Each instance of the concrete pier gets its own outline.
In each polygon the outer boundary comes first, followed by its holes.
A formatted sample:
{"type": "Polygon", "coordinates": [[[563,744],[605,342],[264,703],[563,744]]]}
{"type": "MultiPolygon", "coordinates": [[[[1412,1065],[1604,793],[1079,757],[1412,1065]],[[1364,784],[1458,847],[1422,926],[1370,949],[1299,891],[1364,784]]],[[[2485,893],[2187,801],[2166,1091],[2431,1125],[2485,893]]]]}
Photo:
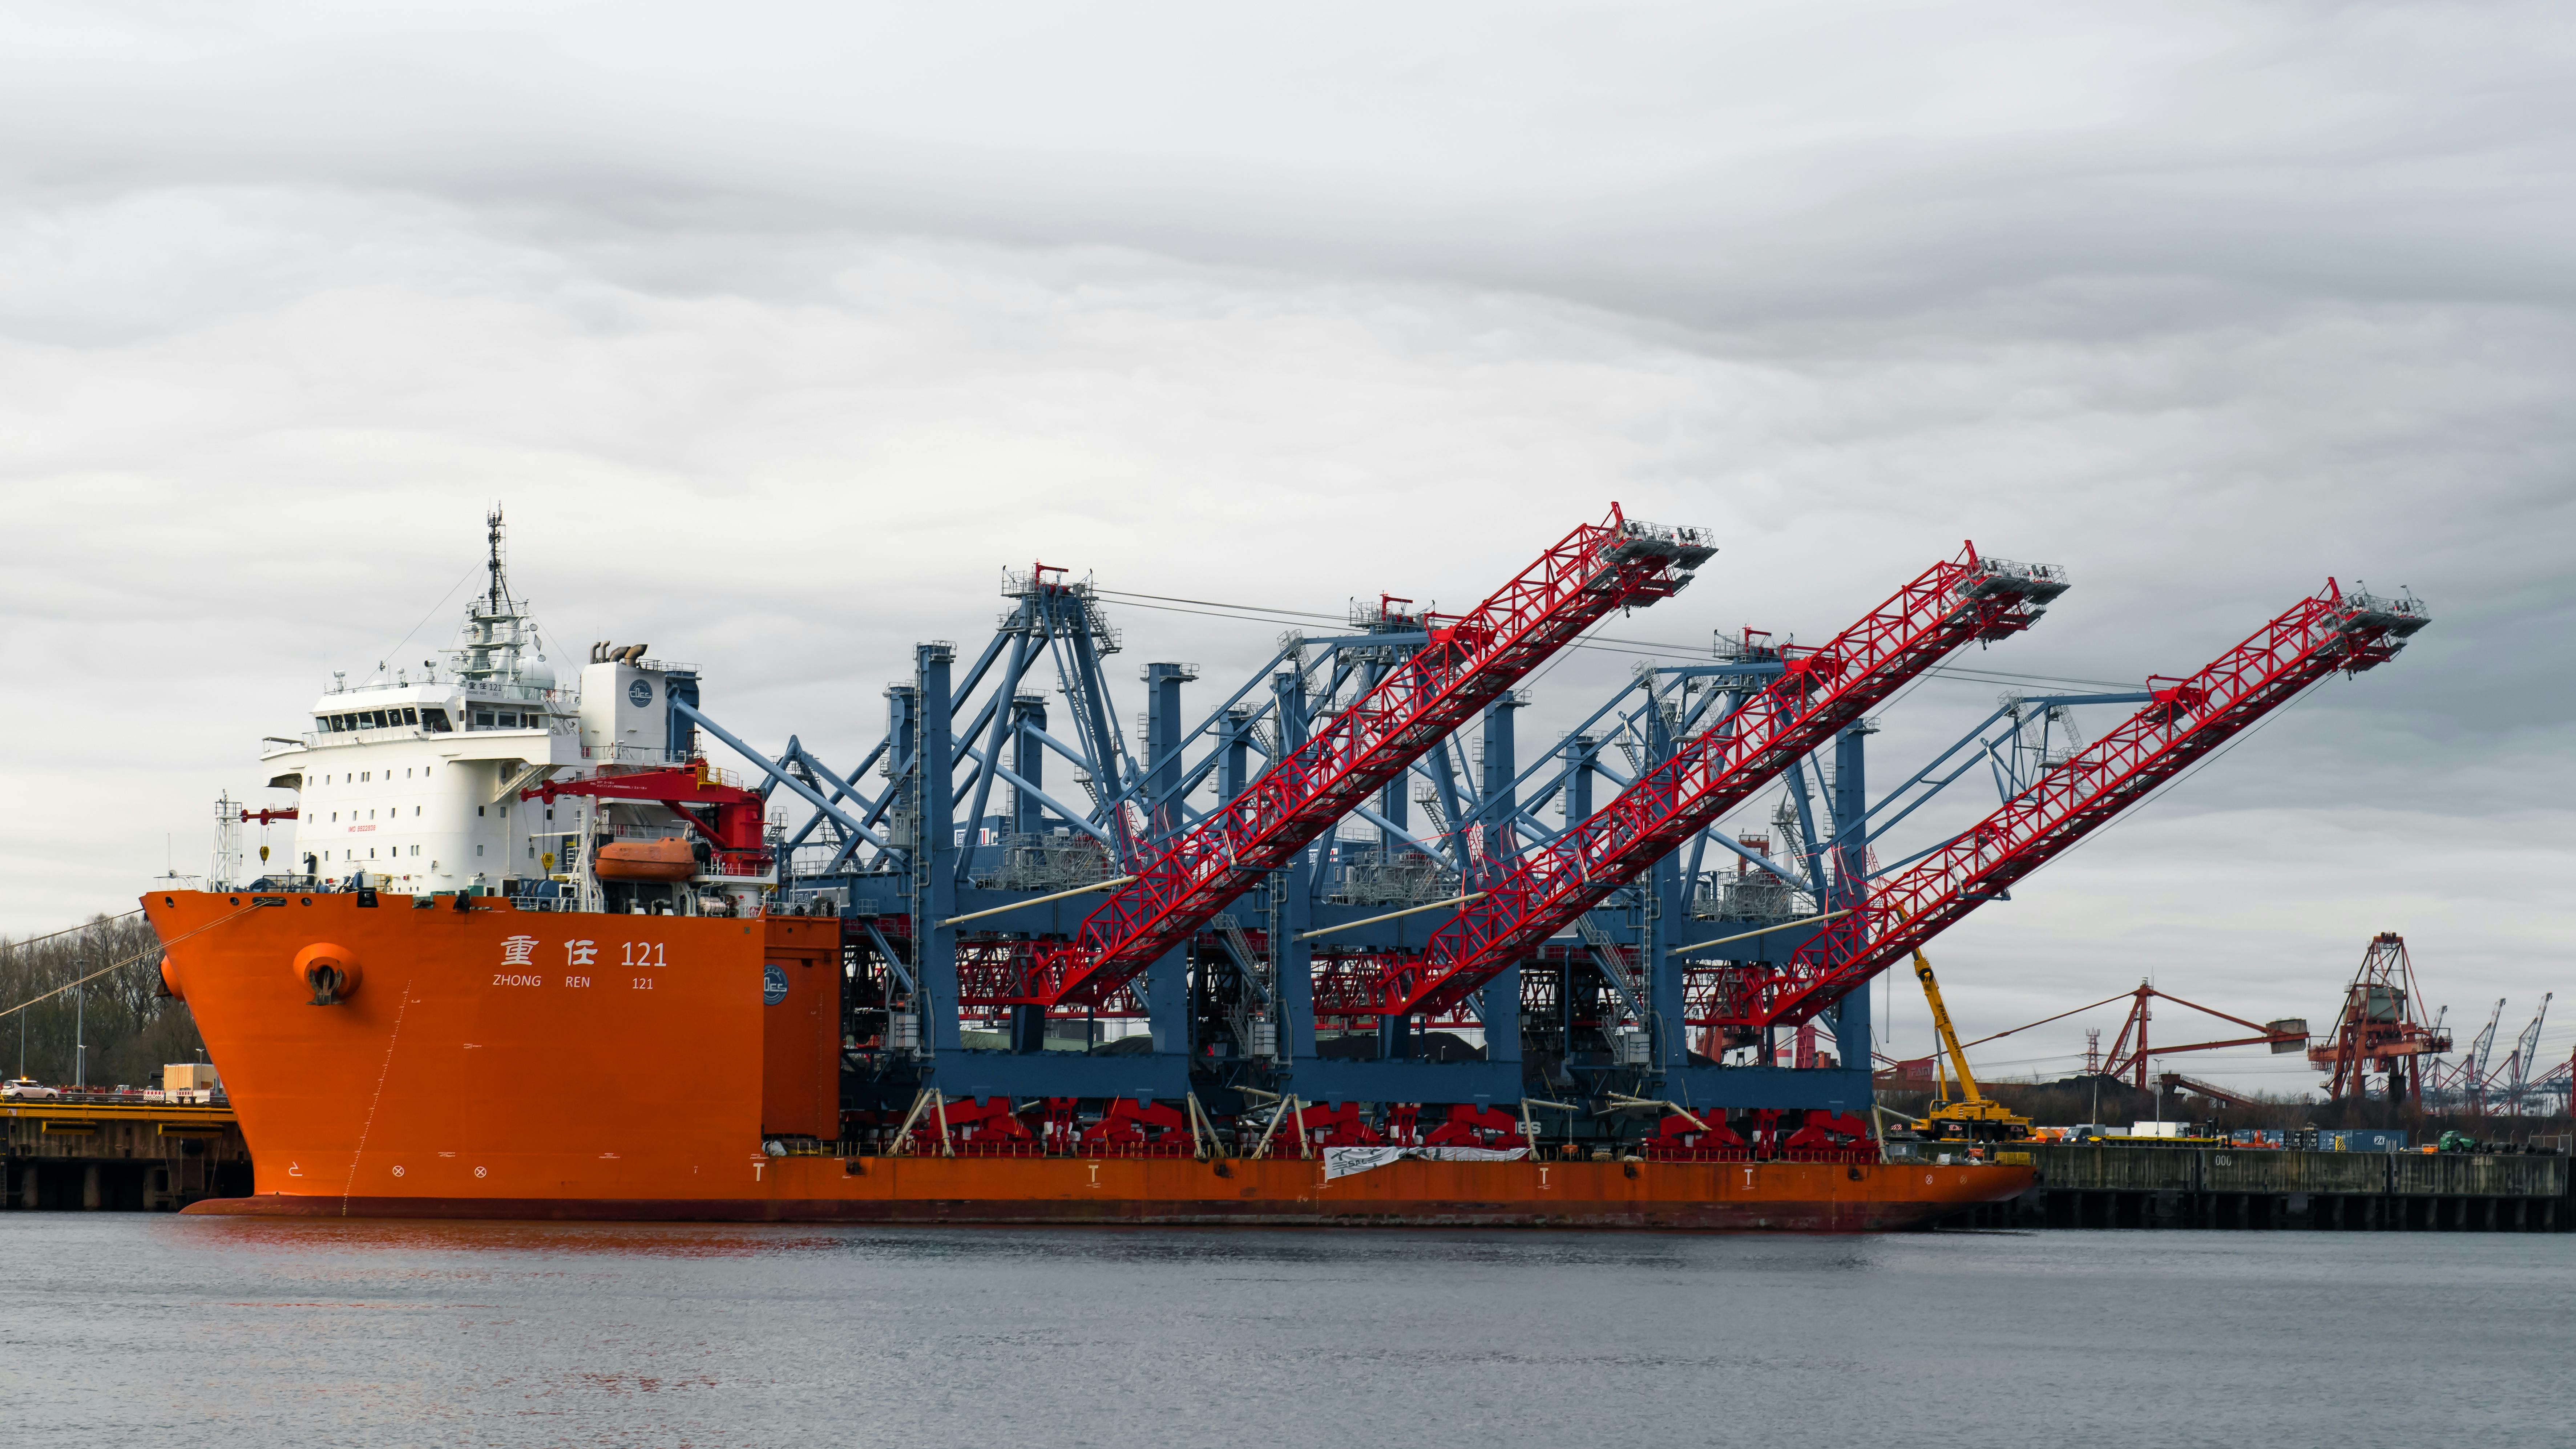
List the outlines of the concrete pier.
{"type": "Polygon", "coordinates": [[[2298,1151],[2202,1146],[2180,1147],[2037,1143],[2006,1145],[2006,1153],[2026,1156],[2039,1173],[2035,1186],[2018,1198],[1962,1214],[1942,1226],[2104,1228],[2306,1229],[2336,1231],[2567,1231],[2576,1228],[2576,1212],[2571,1212],[2569,1159],[2565,1156],[2298,1151]]]}
{"type": "Polygon", "coordinates": [[[229,1107],[76,1101],[8,1102],[0,1108],[0,1130],[6,1133],[0,1154],[0,1209],[174,1211],[207,1197],[248,1195],[252,1164],[238,1125],[229,1107]]]}

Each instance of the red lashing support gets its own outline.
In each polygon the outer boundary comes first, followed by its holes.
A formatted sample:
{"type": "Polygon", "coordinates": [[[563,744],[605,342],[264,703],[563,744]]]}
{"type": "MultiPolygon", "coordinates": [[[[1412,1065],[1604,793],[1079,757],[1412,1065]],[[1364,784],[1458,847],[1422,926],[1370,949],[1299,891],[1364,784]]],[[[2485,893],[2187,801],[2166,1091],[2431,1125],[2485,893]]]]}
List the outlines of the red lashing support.
{"type": "Polygon", "coordinates": [[[1466,1104],[1451,1106],[1447,1121],[1431,1130],[1425,1145],[1485,1147],[1523,1145],[1522,1124],[1517,1118],[1503,1111],[1466,1104]]]}
{"type": "Polygon", "coordinates": [[[1700,1118],[1706,1125],[1704,1129],[1679,1114],[1668,1115],[1660,1121],[1656,1135],[1657,1144],[1666,1146],[1743,1148],[1747,1145],[1744,1139],[1730,1128],[1722,1115],[1713,1113],[1700,1118]]]}
{"type": "Polygon", "coordinates": [[[1849,1145],[1850,1141],[1867,1139],[1870,1135],[1867,1124],[1853,1114],[1838,1115],[1822,1110],[1811,1110],[1806,1113],[1805,1124],[1782,1144],[1786,1150],[1833,1148],[1849,1145]]]}
{"type": "Polygon", "coordinates": [[[1074,1097],[1048,1097],[1045,1101],[1044,1131],[1048,1142],[1057,1148],[1069,1148],[1075,1139],[1076,1119],[1079,1099],[1074,1097]]]}
{"type": "Polygon", "coordinates": [[[1005,1142],[1026,1143],[1034,1140],[1030,1131],[1014,1112],[1010,1097],[999,1096],[980,1103],[967,1098],[946,1102],[923,1110],[914,1127],[915,1150],[926,1154],[939,1152],[941,1119],[944,1114],[951,1144],[960,1146],[977,1142],[992,1143],[1005,1142]]]}
{"type": "MultiPolygon", "coordinates": [[[[1385,1138],[1362,1118],[1359,1103],[1346,1103],[1339,1107],[1311,1106],[1302,1109],[1295,1117],[1314,1146],[1375,1146],[1388,1145],[1385,1138]]],[[[1291,1129],[1284,1123],[1282,1133],[1291,1129]]]]}
{"type": "Polygon", "coordinates": [[[1118,1097],[1110,1101],[1101,1120],[1081,1134],[1081,1142],[1113,1145],[1130,1145],[1162,1140],[1175,1134],[1186,1136],[1190,1126],[1182,1111],[1156,1103],[1118,1097]]]}
{"type": "Polygon", "coordinates": [[[1776,1155],[1779,1145],[1778,1123],[1784,1113],[1776,1109],[1751,1109],[1744,1114],[1744,1120],[1751,1131],[1750,1146],[1765,1159],[1776,1155]]]}

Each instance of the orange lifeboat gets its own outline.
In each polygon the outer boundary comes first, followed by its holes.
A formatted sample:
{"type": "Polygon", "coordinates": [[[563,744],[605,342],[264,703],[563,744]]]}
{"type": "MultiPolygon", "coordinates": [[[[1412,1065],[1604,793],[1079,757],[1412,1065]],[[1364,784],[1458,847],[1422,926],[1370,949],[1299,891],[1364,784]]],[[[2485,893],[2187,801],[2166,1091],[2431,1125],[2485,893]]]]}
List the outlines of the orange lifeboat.
{"type": "Polygon", "coordinates": [[[599,848],[594,860],[594,872],[601,880],[666,882],[688,881],[697,871],[696,854],[690,841],[679,837],[645,841],[616,841],[599,848]]]}

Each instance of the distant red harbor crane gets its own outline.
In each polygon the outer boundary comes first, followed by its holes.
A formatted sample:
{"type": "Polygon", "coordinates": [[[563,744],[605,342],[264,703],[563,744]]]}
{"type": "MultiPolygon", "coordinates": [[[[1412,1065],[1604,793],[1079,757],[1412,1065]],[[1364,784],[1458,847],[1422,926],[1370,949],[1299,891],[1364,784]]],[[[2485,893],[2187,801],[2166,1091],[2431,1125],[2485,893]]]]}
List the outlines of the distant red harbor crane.
{"type": "Polygon", "coordinates": [[[2163,992],[2144,980],[2134,990],[1983,1037],[1965,1045],[1975,1046],[2094,1010],[2125,998],[2132,1004],[2107,1054],[2099,1048],[2099,1030],[2088,1030],[2087,1075],[2126,1077],[2140,1090],[2147,1089],[2150,1056],[2162,1057],[2181,1053],[2267,1045],[2275,1055],[2296,1052],[2309,1046],[2309,1028],[2305,1018],[2284,1018],[2261,1024],[2163,992]],[[2150,1048],[2148,1037],[2152,1000],[2162,1000],[2247,1029],[2250,1035],[2150,1048]]]}
{"type": "Polygon", "coordinates": [[[2380,1097],[2422,1105],[2426,1058],[2449,1054],[2452,1037],[2441,1025],[2425,1023],[2418,1014],[2420,998],[2404,941],[2396,932],[2382,932],[2373,939],[2348,989],[2337,1025],[2323,1040],[2309,1045],[2310,1064],[2330,1076],[2326,1093],[2329,1101],[2362,1100],[2372,1095],[2367,1081],[2372,1074],[2385,1078],[2380,1097]]]}

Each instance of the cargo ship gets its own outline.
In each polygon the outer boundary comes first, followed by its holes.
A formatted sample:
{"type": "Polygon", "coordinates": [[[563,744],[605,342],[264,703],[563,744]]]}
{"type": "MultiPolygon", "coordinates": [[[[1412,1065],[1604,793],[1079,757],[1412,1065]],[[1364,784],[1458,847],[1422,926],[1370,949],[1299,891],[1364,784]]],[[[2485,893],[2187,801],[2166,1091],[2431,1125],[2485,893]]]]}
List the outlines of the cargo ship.
{"type": "MultiPolygon", "coordinates": [[[[960,848],[969,834],[877,813],[893,911],[842,890],[799,889],[765,794],[710,765],[702,750],[699,670],[595,643],[575,683],[560,682],[533,612],[510,591],[495,513],[484,586],[444,658],[332,687],[313,703],[307,728],[269,740],[265,781],[296,804],[239,817],[295,824],[284,869],[221,861],[208,890],[153,890],[141,902],[163,943],[164,989],[185,1000],[222,1074],[256,1169],[251,1196],[196,1202],[188,1212],[290,1216],[1024,1224],[1391,1225],[1863,1232],[1907,1228],[2024,1191],[2027,1166],[1890,1160],[1854,1111],[1699,1111],[1629,1093],[1559,1104],[1535,1069],[1518,1095],[1489,1072],[1453,1101],[1297,1092],[1299,1062],[1321,1079],[1310,1032],[1293,1060],[1268,1021],[1163,1052],[1162,1029],[1102,1042],[1101,1009],[985,1008],[1037,1038],[1084,1017],[1077,1050],[971,1050],[931,989],[919,939],[960,909],[904,864],[902,831],[960,848]]],[[[1614,516],[1600,555],[1653,578],[1685,555],[1614,516]]],[[[1075,928],[1084,892],[1115,888],[1121,878],[1049,892],[1045,881],[996,896],[1075,928]]],[[[1219,918],[1238,958],[1279,933],[1219,918]]],[[[1516,1053],[1496,1049],[1482,1066],[1521,1080],[1516,1053]]],[[[1048,803],[1029,764],[1012,778],[1048,803]]]]}
{"type": "Polygon", "coordinates": [[[1184,1130],[1165,1142],[934,1143],[905,1154],[839,1140],[840,922],[800,916],[688,917],[523,910],[508,896],[369,894],[365,892],[162,892],[146,902],[169,947],[168,986],[187,1000],[224,1074],[257,1171],[254,1196],[197,1202],[188,1212],[345,1216],[1031,1223],[1346,1223],[1756,1229],[1853,1232],[1899,1228],[2022,1191],[2030,1174],[2020,1167],[1838,1161],[1594,1161],[1586,1148],[1491,1161],[1398,1160],[1330,1178],[1332,1149],[1274,1134],[1263,1156],[1241,1143],[1202,1153],[1184,1130]],[[314,973],[333,981],[331,1005],[315,1006],[314,973]]]}

